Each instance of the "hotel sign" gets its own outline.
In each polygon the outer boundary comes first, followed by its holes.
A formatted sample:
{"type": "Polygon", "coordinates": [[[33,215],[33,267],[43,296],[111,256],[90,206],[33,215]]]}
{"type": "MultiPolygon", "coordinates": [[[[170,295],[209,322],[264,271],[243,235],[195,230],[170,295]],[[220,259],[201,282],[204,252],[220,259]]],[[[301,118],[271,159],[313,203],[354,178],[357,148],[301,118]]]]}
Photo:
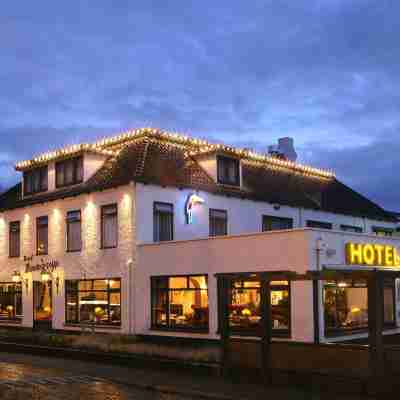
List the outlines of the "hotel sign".
{"type": "Polygon", "coordinates": [[[346,263],[349,265],[365,265],[370,266],[393,267],[400,267],[400,256],[396,247],[387,245],[373,244],[347,243],[346,246],[346,263]]]}
{"type": "Polygon", "coordinates": [[[42,258],[41,258],[39,263],[33,264],[33,256],[29,257],[24,257],[25,268],[25,272],[27,273],[37,271],[46,272],[50,273],[54,272],[59,265],[59,262],[56,260],[51,260],[47,261],[42,258]]]}

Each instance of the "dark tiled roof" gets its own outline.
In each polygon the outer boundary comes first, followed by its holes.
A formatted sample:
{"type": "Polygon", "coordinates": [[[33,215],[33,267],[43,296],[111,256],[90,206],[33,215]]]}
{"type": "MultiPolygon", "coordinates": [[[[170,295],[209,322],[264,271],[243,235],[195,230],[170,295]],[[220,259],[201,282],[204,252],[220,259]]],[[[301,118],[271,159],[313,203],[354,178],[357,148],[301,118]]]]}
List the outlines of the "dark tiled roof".
{"type": "Polygon", "coordinates": [[[102,167],[85,183],[73,187],[37,195],[26,199],[21,199],[21,184],[17,185],[0,196],[0,209],[4,210],[29,206],[35,204],[95,191],[103,190],[127,184],[133,181],[158,185],[191,188],[234,197],[244,198],[291,206],[325,211],[340,214],[359,216],[379,220],[394,221],[393,215],[340,182],[334,178],[328,179],[306,175],[283,169],[279,169],[263,164],[243,159],[242,167],[243,189],[217,185],[209,175],[200,167],[195,158],[187,157],[187,148],[183,145],[172,144],[167,141],[155,140],[148,138],[143,138],[125,145],[118,155],[109,158],[102,167]]]}

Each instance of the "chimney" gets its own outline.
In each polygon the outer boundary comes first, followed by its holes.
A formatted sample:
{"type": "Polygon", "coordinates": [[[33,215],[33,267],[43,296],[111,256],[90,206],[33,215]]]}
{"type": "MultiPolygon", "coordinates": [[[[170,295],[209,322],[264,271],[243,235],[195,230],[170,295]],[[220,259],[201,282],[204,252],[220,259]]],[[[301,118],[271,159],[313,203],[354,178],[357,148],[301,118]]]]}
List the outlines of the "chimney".
{"type": "Polygon", "coordinates": [[[294,142],[293,138],[289,137],[283,137],[285,138],[280,138],[278,139],[278,143],[279,144],[275,145],[268,146],[268,153],[273,156],[295,162],[297,159],[297,154],[294,147],[294,142]]]}

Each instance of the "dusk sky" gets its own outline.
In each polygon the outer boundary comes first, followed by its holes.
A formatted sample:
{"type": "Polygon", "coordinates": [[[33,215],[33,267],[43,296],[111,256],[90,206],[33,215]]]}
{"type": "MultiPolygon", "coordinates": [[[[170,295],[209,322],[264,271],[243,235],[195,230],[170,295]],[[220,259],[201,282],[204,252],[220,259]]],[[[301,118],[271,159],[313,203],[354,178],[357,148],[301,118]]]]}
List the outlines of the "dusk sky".
{"type": "Polygon", "coordinates": [[[400,133],[400,1],[339,0],[237,1],[131,1],[118,0],[28,1],[3,1],[0,13],[0,186],[7,187],[19,178],[12,168],[16,161],[64,145],[89,141],[130,128],[151,126],[263,151],[279,137],[293,136],[301,162],[335,170],[339,179],[388,209],[399,210],[400,133]]]}

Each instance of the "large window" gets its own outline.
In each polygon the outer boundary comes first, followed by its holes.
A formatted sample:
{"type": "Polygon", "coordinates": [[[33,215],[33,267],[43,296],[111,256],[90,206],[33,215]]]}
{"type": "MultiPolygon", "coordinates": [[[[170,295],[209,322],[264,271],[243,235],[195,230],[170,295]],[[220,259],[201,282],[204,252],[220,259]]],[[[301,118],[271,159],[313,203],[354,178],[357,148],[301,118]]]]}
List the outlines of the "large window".
{"type": "Polygon", "coordinates": [[[20,223],[19,221],[15,221],[10,223],[9,228],[9,256],[12,257],[20,257],[20,223]]]}
{"type": "Polygon", "coordinates": [[[331,230],[332,228],[332,224],[330,223],[320,221],[308,220],[307,223],[307,227],[311,228],[315,228],[322,229],[331,230]]]}
{"type": "MultiPolygon", "coordinates": [[[[250,280],[248,281],[236,281],[232,283],[229,310],[229,324],[233,332],[251,335],[261,335],[261,306],[260,281],[250,280]]],[[[277,336],[290,334],[290,286],[288,281],[270,281],[271,305],[272,333],[277,336]]]]}
{"type": "Polygon", "coordinates": [[[263,231],[284,230],[293,228],[293,220],[292,218],[288,218],[264,215],[263,218],[262,223],[262,227],[263,231]]]}
{"type": "MultiPolygon", "coordinates": [[[[366,281],[361,281],[348,280],[344,281],[325,281],[324,286],[324,305],[325,331],[329,334],[333,334],[342,332],[368,328],[368,290],[366,281]]],[[[395,324],[395,308],[394,297],[395,299],[394,280],[385,281],[384,294],[384,324],[387,326],[395,324]]]]}
{"type": "Polygon", "coordinates": [[[0,283],[0,321],[11,321],[20,322],[22,319],[22,287],[21,283],[0,283]]]}
{"type": "Polygon", "coordinates": [[[121,280],[118,278],[114,279],[77,280],[65,280],[65,297],[66,323],[92,323],[100,325],[121,325],[121,280]]]}
{"type": "Polygon", "coordinates": [[[209,235],[212,236],[220,236],[227,235],[227,231],[228,217],[227,212],[226,210],[222,210],[210,209],[209,212],[209,235]]]}
{"type": "Polygon", "coordinates": [[[48,253],[48,216],[44,216],[37,218],[37,255],[47,255],[48,253]]]}
{"type": "Polygon", "coordinates": [[[47,166],[39,168],[24,172],[24,195],[28,195],[41,192],[48,190],[48,170],[47,166]]]}
{"type": "Polygon", "coordinates": [[[152,303],[152,328],[162,328],[174,330],[191,330],[208,331],[209,316],[207,276],[202,275],[198,276],[151,277],[152,303]]]}
{"type": "Polygon", "coordinates": [[[229,185],[238,186],[240,185],[240,162],[238,159],[221,156],[217,156],[217,169],[218,183],[229,185]]]}
{"type": "Polygon", "coordinates": [[[112,204],[101,207],[101,212],[101,245],[103,249],[112,248],[117,247],[118,243],[118,213],[117,204],[112,204]]]}
{"type": "Polygon", "coordinates": [[[153,215],[154,221],[153,234],[155,242],[167,241],[171,241],[174,237],[173,233],[174,227],[174,218],[173,205],[168,203],[155,202],[154,205],[153,215]]]}
{"type": "Polygon", "coordinates": [[[77,211],[71,211],[67,213],[66,223],[67,225],[67,251],[72,252],[81,251],[82,247],[81,221],[81,211],[79,210],[77,211]]]}
{"type": "Polygon", "coordinates": [[[83,157],[77,157],[63,161],[61,161],[56,163],[56,187],[58,188],[75,184],[81,183],[83,180],[83,157]]]}

